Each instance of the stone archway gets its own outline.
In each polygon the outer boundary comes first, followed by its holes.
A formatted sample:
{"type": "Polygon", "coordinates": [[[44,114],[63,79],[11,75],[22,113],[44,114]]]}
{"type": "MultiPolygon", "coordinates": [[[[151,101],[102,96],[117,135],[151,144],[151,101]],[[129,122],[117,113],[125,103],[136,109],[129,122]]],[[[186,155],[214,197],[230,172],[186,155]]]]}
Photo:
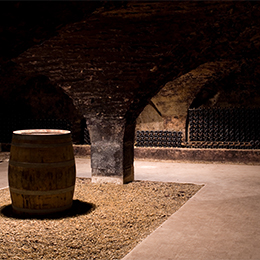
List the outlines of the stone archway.
{"type": "Polygon", "coordinates": [[[218,90],[216,87],[217,82],[240,70],[243,63],[238,61],[218,61],[206,63],[172,81],[167,82],[163,88],[153,97],[151,99],[151,103],[154,105],[148,104],[139,116],[137,120],[137,129],[142,130],[159,130],[180,131],[184,133],[184,139],[186,135],[186,125],[188,110],[193,103],[197,96],[207,90],[207,95],[206,100],[211,98],[214,103],[214,98],[216,99],[218,95],[218,90]],[[210,97],[208,93],[212,93],[210,97]]]}
{"type": "Polygon", "coordinates": [[[192,99],[198,92],[203,80],[209,83],[215,72],[219,78],[229,66],[227,61],[243,59],[243,55],[252,56],[258,49],[257,42],[248,46],[248,39],[258,39],[257,22],[253,13],[251,4],[229,3],[218,4],[212,3],[195,3],[162,2],[148,3],[148,10],[145,2],[136,6],[132,1],[123,8],[109,11],[98,10],[90,16],[78,22],[68,24],[57,30],[56,35],[43,42],[28,49],[13,60],[27,73],[40,74],[45,75],[68,95],[87,121],[93,147],[92,152],[92,169],[96,180],[101,180],[104,176],[113,181],[115,176],[120,179],[120,183],[125,183],[124,176],[132,176],[133,136],[135,120],[150,100],[163,116],[172,118],[171,107],[158,108],[169,95],[181,104],[178,108],[180,122],[185,126],[185,116],[192,99]],[[198,80],[197,86],[186,83],[198,80]],[[207,64],[207,67],[198,67],[202,64],[207,64]],[[160,90],[168,82],[167,87],[160,90]],[[160,91],[160,96],[154,95],[160,91]],[[182,88],[187,84],[189,88],[182,88]],[[182,97],[179,102],[177,96],[182,97]],[[247,23],[251,29],[248,31],[247,23]]]}
{"type": "Polygon", "coordinates": [[[6,81],[0,76],[1,85],[0,92],[0,111],[2,122],[1,128],[6,127],[10,133],[10,142],[11,140],[11,132],[14,130],[18,130],[33,127],[44,127],[46,124],[53,127],[59,127],[59,125],[65,125],[66,120],[71,126],[72,136],[74,143],[80,143],[81,139],[81,124],[82,116],[73,104],[72,100],[67,96],[61,88],[57,87],[55,83],[50,81],[46,75],[34,74],[27,74],[20,68],[14,64],[11,64],[7,71],[1,71],[5,73],[7,79],[8,78],[12,80],[6,81]]]}

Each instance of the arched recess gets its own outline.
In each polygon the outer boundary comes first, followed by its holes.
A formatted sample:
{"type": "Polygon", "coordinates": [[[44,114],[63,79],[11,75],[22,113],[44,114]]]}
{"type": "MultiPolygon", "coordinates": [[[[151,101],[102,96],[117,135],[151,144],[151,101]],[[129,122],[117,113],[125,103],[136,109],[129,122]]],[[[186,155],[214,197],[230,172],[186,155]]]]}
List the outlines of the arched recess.
{"type": "Polygon", "coordinates": [[[0,97],[0,106],[2,125],[4,125],[4,121],[9,121],[7,122],[13,126],[9,129],[5,124],[5,128],[11,131],[26,127],[32,127],[33,121],[38,122],[36,126],[43,120],[48,122],[48,119],[65,119],[71,123],[73,142],[77,143],[81,142],[81,121],[83,118],[73,104],[72,100],[65,94],[63,90],[50,81],[48,77],[40,74],[36,75],[26,74],[23,72],[19,71],[19,67],[13,65],[5,72],[5,76],[8,80],[6,83],[5,80],[1,79],[0,97]]]}
{"type": "MultiPolygon", "coordinates": [[[[15,61],[27,71],[32,71],[46,75],[52,82],[56,82],[73,100],[75,106],[80,107],[85,118],[91,135],[92,161],[92,169],[97,176],[106,177],[120,176],[120,181],[125,174],[123,171],[126,160],[125,155],[125,149],[131,141],[128,137],[128,129],[131,129],[136,117],[159,88],[176,75],[184,74],[189,78],[185,73],[201,64],[210,60],[234,57],[240,57],[236,53],[253,53],[252,51],[242,52],[243,46],[248,46],[248,40],[243,39],[242,44],[237,44],[242,37],[233,39],[229,49],[229,33],[236,33],[239,22],[251,19],[251,17],[241,20],[238,14],[231,20],[226,6],[220,10],[219,6],[210,5],[205,9],[193,4],[191,6],[183,5],[181,9],[166,4],[162,8],[161,4],[153,6],[154,12],[144,16],[143,8],[140,9],[140,17],[135,9],[132,18],[129,17],[129,10],[123,11],[128,17],[113,17],[116,12],[112,12],[113,16],[109,17],[101,12],[91,15],[89,19],[77,23],[69,24],[58,30],[57,35],[39,45],[33,47],[22,53],[15,61]],[[214,11],[209,19],[209,10],[214,11]],[[165,77],[170,74],[171,78],[165,77]]],[[[194,89],[195,93],[189,94],[180,82],[180,87],[172,87],[180,93],[184,92],[180,104],[186,103],[185,117],[189,105],[199,89],[194,89]],[[188,101],[184,99],[188,96],[188,101]]],[[[151,100],[160,114],[164,116],[171,110],[160,111],[155,97],[151,100]]],[[[174,92],[170,95],[174,97],[174,92]]]]}
{"type": "Polygon", "coordinates": [[[243,62],[237,61],[218,61],[214,62],[209,62],[201,65],[195,69],[171,81],[167,82],[161,90],[153,97],[152,97],[150,102],[143,110],[138,117],[136,129],[141,130],[157,130],[182,131],[184,134],[184,139],[186,136],[186,127],[188,111],[191,105],[196,103],[196,98],[201,97],[200,99],[211,100],[212,104],[218,100],[219,92],[216,82],[219,82],[230,75],[241,70],[243,62]]]}
{"type": "Polygon", "coordinates": [[[171,130],[174,126],[178,125],[178,130],[185,130],[188,110],[193,101],[200,91],[207,86],[214,86],[214,83],[226,77],[231,73],[239,70],[241,66],[239,62],[233,61],[219,61],[206,63],[166,84],[159,92],[150,99],[149,98],[137,99],[135,104],[128,110],[125,117],[119,118],[107,117],[104,121],[104,116],[100,117],[94,116],[86,118],[91,140],[91,152],[92,182],[104,182],[125,183],[134,180],[134,171],[133,167],[134,157],[134,143],[135,123],[139,120],[139,124],[136,129],[145,125],[146,129],[150,127],[148,130],[154,130],[155,127],[163,127],[163,130],[171,130]],[[140,123],[140,119],[146,112],[145,123],[140,123]],[[149,114],[152,110],[152,116],[149,114]]]}
{"type": "Polygon", "coordinates": [[[259,107],[260,101],[260,91],[259,87],[260,83],[260,58],[257,58],[249,60],[245,60],[241,62],[237,70],[232,71],[224,77],[220,78],[214,82],[210,86],[204,85],[198,93],[189,108],[209,108],[214,106],[222,108],[233,107],[237,107],[254,108],[259,107]]]}

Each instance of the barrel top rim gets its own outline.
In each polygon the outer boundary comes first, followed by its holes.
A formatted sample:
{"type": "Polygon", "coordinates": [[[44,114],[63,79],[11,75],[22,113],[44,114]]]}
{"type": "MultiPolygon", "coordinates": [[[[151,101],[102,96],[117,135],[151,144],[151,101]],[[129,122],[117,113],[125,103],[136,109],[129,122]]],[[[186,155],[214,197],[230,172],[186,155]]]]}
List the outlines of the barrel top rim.
{"type": "Polygon", "coordinates": [[[64,135],[72,133],[68,130],[56,129],[26,129],[24,130],[19,130],[13,131],[13,134],[27,136],[45,136],[60,135],[64,135]]]}

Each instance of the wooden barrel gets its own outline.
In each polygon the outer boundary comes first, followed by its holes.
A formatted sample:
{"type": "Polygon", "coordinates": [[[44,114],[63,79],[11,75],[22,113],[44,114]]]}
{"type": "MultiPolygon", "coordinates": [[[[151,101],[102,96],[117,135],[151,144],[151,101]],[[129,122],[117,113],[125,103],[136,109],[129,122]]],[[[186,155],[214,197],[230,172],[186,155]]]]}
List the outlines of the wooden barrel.
{"type": "Polygon", "coordinates": [[[75,162],[70,131],[63,130],[43,129],[35,129],[31,130],[24,130],[14,131],[12,137],[8,174],[9,186],[13,211],[18,214],[29,215],[44,215],[64,211],[72,206],[76,175],[75,166],[75,162]]]}

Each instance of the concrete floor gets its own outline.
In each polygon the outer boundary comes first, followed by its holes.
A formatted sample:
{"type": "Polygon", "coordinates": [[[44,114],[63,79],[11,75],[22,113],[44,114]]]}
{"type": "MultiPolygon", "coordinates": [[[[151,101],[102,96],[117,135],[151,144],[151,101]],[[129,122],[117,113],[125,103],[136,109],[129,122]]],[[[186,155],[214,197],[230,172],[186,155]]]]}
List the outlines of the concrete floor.
{"type": "Polygon", "coordinates": [[[260,259],[260,227],[259,223],[260,217],[260,166],[235,165],[213,164],[198,164],[166,163],[160,162],[143,165],[136,161],[136,175],[138,179],[147,179],[177,182],[205,184],[203,188],[178,211],[174,214],[161,226],[141,243],[129,254],[123,260],[130,260],[147,259],[152,260],[187,259],[191,260],[232,259],[237,260],[256,259],[260,259]],[[141,170],[144,166],[147,171],[147,175],[141,170]]]}
{"type": "MultiPolygon", "coordinates": [[[[244,260],[251,259],[260,260],[260,254],[260,165],[205,164],[179,163],[163,161],[158,162],[135,160],[135,180],[142,180],[165,181],[187,183],[205,184],[205,186],[178,211],[174,214],[155,231],[131,251],[128,255],[123,258],[125,260],[170,260],[177,259],[198,260],[225,259],[244,260]]],[[[90,159],[80,158],[76,158],[77,177],[90,177],[90,159]]],[[[0,189],[7,186],[7,161],[0,164],[0,189]]]]}
{"type": "Polygon", "coordinates": [[[8,186],[8,162],[6,161],[2,162],[0,162],[0,189],[5,188],[8,186]]]}

